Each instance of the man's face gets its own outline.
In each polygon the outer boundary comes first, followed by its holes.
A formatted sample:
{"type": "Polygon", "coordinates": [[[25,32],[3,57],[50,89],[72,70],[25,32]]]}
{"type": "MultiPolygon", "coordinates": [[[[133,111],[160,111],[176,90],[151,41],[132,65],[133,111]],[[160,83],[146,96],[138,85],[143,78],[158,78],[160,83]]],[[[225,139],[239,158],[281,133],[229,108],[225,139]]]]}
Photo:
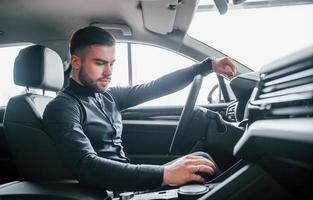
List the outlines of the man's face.
{"type": "Polygon", "coordinates": [[[78,76],[80,82],[85,86],[97,92],[105,92],[109,86],[111,80],[112,72],[112,68],[115,61],[115,47],[113,46],[96,45],[92,45],[84,51],[84,54],[81,59],[81,64],[78,76]]]}

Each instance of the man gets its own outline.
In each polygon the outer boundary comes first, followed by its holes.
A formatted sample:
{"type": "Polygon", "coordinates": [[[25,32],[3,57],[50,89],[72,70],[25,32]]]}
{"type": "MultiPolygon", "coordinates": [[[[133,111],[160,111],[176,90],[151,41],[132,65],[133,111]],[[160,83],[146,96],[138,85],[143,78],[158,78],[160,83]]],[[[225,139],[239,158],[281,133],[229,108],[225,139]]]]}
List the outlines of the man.
{"type": "Polygon", "coordinates": [[[212,71],[232,77],[236,74],[236,69],[233,63],[227,58],[216,60],[207,59],[201,63],[174,72],[149,83],[131,87],[116,87],[108,88],[111,79],[113,67],[115,60],[115,40],[112,35],[100,28],[91,26],[78,30],[73,36],[70,43],[72,74],[69,86],[62,91],[47,107],[44,113],[44,128],[55,143],[64,163],[81,183],[114,190],[140,190],[157,187],[162,184],[171,185],[181,185],[192,181],[203,182],[204,178],[197,173],[201,172],[213,175],[217,167],[212,161],[201,156],[189,155],[176,160],[164,166],[154,165],[136,165],[130,164],[128,158],[125,156],[121,142],[122,122],[120,111],[147,101],[176,91],[188,85],[196,74],[206,75],[212,71]]]}

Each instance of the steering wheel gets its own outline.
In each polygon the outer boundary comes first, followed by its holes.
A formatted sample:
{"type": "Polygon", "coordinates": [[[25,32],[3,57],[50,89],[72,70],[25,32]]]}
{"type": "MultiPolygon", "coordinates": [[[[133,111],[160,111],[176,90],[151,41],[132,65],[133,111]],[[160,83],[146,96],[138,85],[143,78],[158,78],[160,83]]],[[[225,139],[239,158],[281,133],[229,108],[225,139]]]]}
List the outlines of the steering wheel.
{"type": "Polygon", "coordinates": [[[197,98],[202,84],[203,78],[204,77],[200,74],[194,77],[191,89],[190,90],[187,100],[181,114],[178,125],[177,125],[171,144],[169,151],[169,153],[174,154],[178,154],[180,151],[180,146],[182,142],[182,140],[188,124],[191,119],[197,98]]]}

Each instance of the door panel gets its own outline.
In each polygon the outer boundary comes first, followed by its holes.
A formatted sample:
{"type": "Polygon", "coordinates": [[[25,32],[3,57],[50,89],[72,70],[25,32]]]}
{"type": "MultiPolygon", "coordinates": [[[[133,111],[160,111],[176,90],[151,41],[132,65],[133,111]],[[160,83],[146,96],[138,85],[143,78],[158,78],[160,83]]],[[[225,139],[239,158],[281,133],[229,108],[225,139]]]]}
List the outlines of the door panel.
{"type": "MultiPolygon", "coordinates": [[[[123,120],[123,132],[122,137],[124,149],[127,156],[131,159],[132,163],[162,164],[172,160],[178,157],[177,155],[169,155],[169,148],[183,107],[181,106],[164,106],[162,107],[136,107],[125,110],[122,112],[123,120]]],[[[205,107],[224,115],[228,104],[224,103],[222,104],[213,104],[205,107]]]]}
{"type": "Polygon", "coordinates": [[[128,157],[131,159],[132,163],[163,164],[175,158],[175,156],[170,156],[168,153],[170,144],[175,130],[178,123],[178,120],[183,107],[179,106],[174,106],[172,107],[166,106],[162,107],[136,107],[128,109],[122,112],[123,120],[123,143],[124,149],[128,157]]]}

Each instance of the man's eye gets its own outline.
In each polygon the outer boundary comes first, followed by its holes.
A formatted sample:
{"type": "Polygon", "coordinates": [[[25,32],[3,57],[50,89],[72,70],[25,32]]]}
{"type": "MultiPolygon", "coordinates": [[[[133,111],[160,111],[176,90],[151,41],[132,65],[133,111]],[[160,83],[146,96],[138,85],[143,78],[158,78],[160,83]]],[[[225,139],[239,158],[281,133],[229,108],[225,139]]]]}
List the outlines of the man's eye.
{"type": "Polygon", "coordinates": [[[103,65],[105,63],[98,61],[96,61],[96,65],[103,65]]]}

